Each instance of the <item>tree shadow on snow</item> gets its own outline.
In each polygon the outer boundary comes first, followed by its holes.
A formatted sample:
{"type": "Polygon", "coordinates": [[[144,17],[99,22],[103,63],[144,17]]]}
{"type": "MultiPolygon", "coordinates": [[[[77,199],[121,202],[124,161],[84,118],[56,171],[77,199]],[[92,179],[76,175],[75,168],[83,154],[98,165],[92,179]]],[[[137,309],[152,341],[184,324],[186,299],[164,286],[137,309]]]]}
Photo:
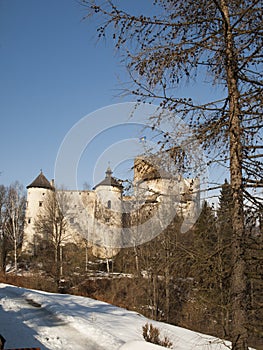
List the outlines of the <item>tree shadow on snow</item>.
{"type": "Polygon", "coordinates": [[[0,334],[6,339],[5,348],[13,348],[17,347],[21,348],[26,347],[39,347],[43,350],[48,350],[52,349],[52,343],[48,348],[41,342],[41,338],[45,338],[45,343],[48,342],[48,332],[44,333],[41,329],[41,327],[55,327],[63,324],[63,322],[46,310],[42,309],[40,305],[34,305],[25,299],[23,297],[23,293],[19,294],[14,292],[14,288],[6,286],[6,287],[0,289],[0,334]]]}

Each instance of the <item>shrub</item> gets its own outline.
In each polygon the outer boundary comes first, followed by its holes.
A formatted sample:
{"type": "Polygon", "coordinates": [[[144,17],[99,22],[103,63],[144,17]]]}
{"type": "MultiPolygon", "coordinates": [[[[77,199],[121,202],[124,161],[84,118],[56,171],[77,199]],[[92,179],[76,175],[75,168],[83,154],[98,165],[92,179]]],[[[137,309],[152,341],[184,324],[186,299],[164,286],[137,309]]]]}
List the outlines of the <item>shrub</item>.
{"type": "Polygon", "coordinates": [[[146,341],[154,344],[162,346],[167,348],[171,348],[173,344],[169,341],[169,339],[165,336],[163,340],[160,339],[160,333],[159,329],[151,324],[146,323],[142,328],[143,330],[143,336],[146,341]]]}

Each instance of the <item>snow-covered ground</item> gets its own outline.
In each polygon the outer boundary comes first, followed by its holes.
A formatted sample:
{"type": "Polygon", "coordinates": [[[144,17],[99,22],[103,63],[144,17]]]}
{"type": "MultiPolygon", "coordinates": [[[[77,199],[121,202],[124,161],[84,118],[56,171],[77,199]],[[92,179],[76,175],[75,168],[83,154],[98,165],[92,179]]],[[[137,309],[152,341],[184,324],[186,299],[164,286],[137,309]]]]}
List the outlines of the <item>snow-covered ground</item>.
{"type": "Polygon", "coordinates": [[[64,294],[54,294],[41,291],[30,290],[0,283],[0,332],[7,341],[4,348],[21,347],[39,347],[43,350],[100,350],[104,349],[111,350],[119,349],[124,350],[155,350],[164,348],[143,341],[142,327],[148,322],[159,328],[162,339],[165,335],[173,344],[173,349],[182,350],[229,350],[229,344],[213,337],[209,336],[171,325],[150,320],[137,313],[102,302],[88,298],[64,294]]]}

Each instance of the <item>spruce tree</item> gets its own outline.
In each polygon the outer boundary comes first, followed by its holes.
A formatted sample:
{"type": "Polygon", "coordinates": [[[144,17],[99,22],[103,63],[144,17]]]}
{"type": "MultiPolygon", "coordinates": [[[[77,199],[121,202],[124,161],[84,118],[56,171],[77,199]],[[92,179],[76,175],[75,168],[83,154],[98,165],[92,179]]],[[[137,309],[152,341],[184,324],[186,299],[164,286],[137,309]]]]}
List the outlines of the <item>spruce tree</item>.
{"type": "Polygon", "coordinates": [[[217,259],[218,241],[215,214],[212,207],[206,202],[204,202],[201,213],[193,229],[193,240],[192,245],[190,248],[193,253],[193,257],[191,267],[191,273],[194,280],[195,288],[193,298],[196,302],[196,311],[200,319],[202,319],[201,323],[202,330],[214,334],[218,334],[217,329],[211,325],[219,323],[217,313],[219,301],[218,298],[218,274],[217,270],[218,268],[217,259]]]}

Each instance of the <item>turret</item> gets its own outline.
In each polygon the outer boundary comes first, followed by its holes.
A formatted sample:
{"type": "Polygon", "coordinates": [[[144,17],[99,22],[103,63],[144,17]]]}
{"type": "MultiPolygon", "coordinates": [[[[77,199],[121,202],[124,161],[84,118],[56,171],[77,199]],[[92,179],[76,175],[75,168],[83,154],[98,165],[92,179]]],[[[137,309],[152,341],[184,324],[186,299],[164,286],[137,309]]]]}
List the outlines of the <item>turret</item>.
{"type": "Polygon", "coordinates": [[[113,211],[121,211],[121,205],[123,187],[119,180],[118,180],[112,176],[112,171],[110,167],[108,167],[106,171],[106,174],[105,179],[95,186],[94,189],[97,195],[97,197],[100,202],[105,208],[110,209],[113,211]]]}
{"type": "Polygon", "coordinates": [[[54,191],[54,184],[49,182],[42,172],[41,170],[40,174],[36,177],[32,183],[27,186],[27,198],[26,207],[25,222],[23,242],[22,251],[32,254],[34,250],[35,242],[34,243],[35,238],[35,234],[34,225],[38,215],[43,207],[44,202],[48,192],[54,191]]]}

